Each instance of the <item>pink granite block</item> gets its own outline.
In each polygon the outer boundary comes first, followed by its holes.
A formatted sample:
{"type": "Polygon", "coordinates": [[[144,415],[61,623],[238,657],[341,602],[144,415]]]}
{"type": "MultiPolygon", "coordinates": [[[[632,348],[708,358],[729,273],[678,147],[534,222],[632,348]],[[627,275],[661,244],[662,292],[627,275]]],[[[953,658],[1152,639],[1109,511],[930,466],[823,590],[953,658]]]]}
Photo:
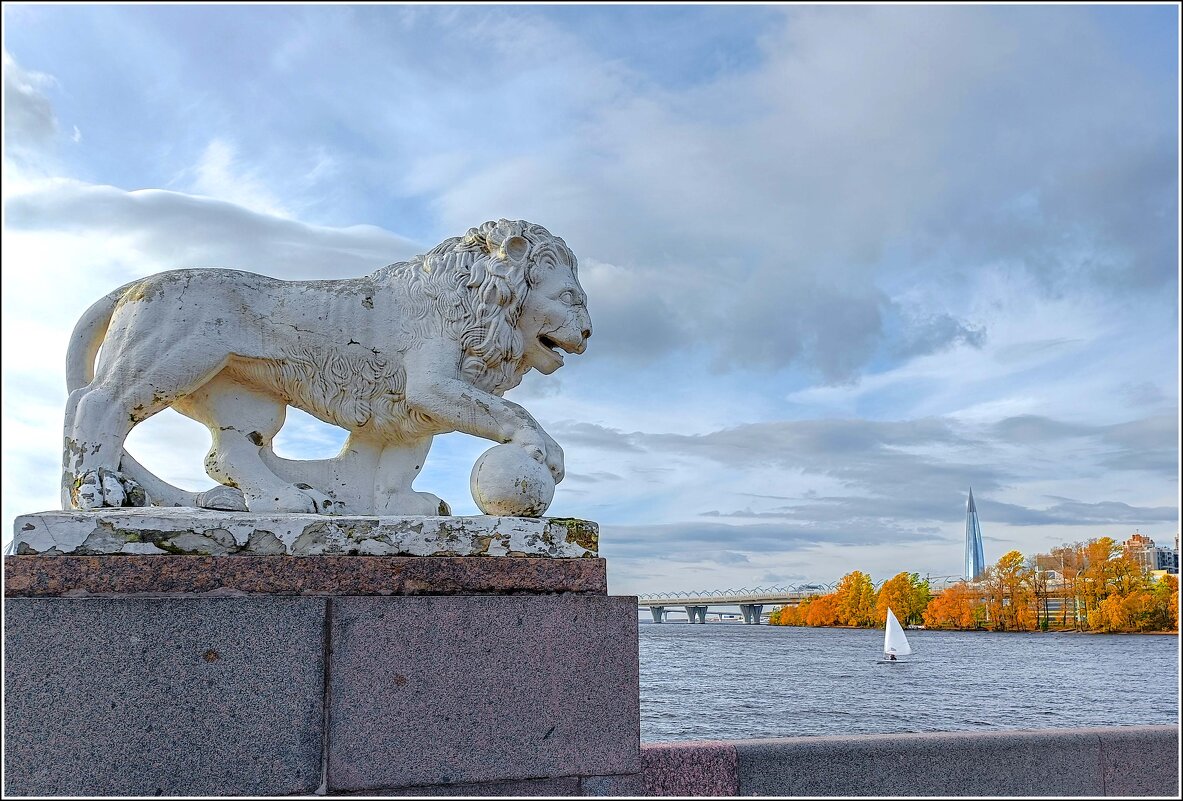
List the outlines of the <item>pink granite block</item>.
{"type": "Polygon", "coordinates": [[[149,598],[121,599],[7,598],[4,607],[4,794],[25,797],[277,796],[313,793],[321,781],[325,655],[324,632],[327,598],[149,598]]]}
{"type": "Polygon", "coordinates": [[[98,556],[44,556],[16,555],[3,558],[5,597],[110,596],[213,593],[259,595],[465,595],[567,592],[606,594],[606,570],[603,558],[567,559],[499,557],[455,557],[234,555],[220,556],[119,554],[98,556]]]}
{"type": "Polygon", "coordinates": [[[580,780],[577,776],[553,779],[537,779],[505,782],[435,785],[353,791],[342,793],[345,797],[451,797],[548,798],[581,796],[580,780]]]}
{"type": "Polygon", "coordinates": [[[635,597],[563,594],[547,596],[445,596],[336,598],[332,602],[328,761],[328,790],[332,793],[374,789],[639,773],[639,683],[635,597]]]}
{"type": "Polygon", "coordinates": [[[642,746],[641,759],[645,796],[734,796],[738,794],[738,762],[735,747],[727,742],[701,741],[697,742],[649,744],[642,746]]]}
{"type": "Polygon", "coordinates": [[[1100,737],[1104,795],[1121,797],[1148,796],[1179,797],[1180,732],[1178,726],[1127,726],[1092,729],[1100,737]]]}

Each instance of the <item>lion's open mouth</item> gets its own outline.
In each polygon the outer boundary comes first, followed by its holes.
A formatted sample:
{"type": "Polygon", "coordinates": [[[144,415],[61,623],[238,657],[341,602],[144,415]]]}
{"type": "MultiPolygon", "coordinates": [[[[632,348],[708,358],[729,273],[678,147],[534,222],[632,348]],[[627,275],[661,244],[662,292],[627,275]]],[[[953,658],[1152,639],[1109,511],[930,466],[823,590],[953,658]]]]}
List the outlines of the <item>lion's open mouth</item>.
{"type": "Polygon", "coordinates": [[[531,361],[534,367],[544,374],[552,373],[564,364],[564,358],[561,351],[566,349],[562,344],[544,334],[540,334],[535,341],[535,347],[531,348],[531,361]]]}
{"type": "Polygon", "coordinates": [[[564,362],[562,351],[568,349],[563,345],[544,334],[537,337],[540,343],[553,354],[560,364],[564,362]]]}

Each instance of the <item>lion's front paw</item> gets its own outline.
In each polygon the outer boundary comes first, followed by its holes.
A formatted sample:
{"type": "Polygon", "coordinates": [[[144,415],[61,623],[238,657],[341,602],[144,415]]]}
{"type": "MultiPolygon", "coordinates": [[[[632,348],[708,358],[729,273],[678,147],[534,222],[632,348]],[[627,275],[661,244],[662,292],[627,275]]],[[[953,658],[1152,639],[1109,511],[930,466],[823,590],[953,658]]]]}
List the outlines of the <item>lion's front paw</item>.
{"type": "Polygon", "coordinates": [[[547,439],[548,443],[547,454],[545,462],[556,484],[560,483],[563,479],[565,474],[565,466],[564,453],[561,447],[552,439],[548,435],[547,439]]]}
{"type": "Polygon", "coordinates": [[[71,496],[75,507],[82,510],[126,506],[141,507],[147,505],[147,498],[144,490],[137,482],[119,472],[104,468],[87,471],[76,477],[72,489],[71,496]]]}
{"type": "Polygon", "coordinates": [[[308,514],[332,514],[335,503],[332,498],[309,485],[302,484],[290,485],[256,493],[246,493],[246,505],[251,512],[278,512],[308,514]]]}
{"type": "Polygon", "coordinates": [[[565,467],[561,459],[556,463],[547,462],[547,465],[556,484],[561,483],[565,475],[565,467]]]}
{"type": "Polygon", "coordinates": [[[198,494],[196,505],[200,508],[227,511],[248,511],[245,497],[241,490],[223,485],[219,485],[211,489],[198,494]]]}
{"type": "Polygon", "coordinates": [[[432,493],[413,491],[390,494],[379,506],[377,513],[381,515],[451,516],[451,508],[447,503],[432,493]]]}
{"type": "Polygon", "coordinates": [[[530,457],[547,467],[556,484],[562,481],[565,473],[563,449],[550,436],[543,431],[524,428],[513,437],[509,442],[523,448],[530,457]]]}

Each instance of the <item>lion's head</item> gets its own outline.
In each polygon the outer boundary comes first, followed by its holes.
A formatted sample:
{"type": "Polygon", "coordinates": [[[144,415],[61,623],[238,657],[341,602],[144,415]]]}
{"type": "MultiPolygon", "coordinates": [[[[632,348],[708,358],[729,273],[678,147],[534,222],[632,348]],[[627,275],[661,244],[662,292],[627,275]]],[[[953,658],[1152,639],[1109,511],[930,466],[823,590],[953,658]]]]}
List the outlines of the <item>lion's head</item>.
{"type": "Polygon", "coordinates": [[[549,375],[564,363],[560,351],[583,353],[592,330],[584,292],[577,279],[577,259],[562,239],[536,224],[502,219],[470,229],[464,236],[447,239],[425,254],[380,270],[376,277],[406,281],[412,308],[413,325],[421,335],[440,330],[459,342],[463,350],[462,377],[476,386],[498,395],[517,385],[531,367],[549,375]]]}

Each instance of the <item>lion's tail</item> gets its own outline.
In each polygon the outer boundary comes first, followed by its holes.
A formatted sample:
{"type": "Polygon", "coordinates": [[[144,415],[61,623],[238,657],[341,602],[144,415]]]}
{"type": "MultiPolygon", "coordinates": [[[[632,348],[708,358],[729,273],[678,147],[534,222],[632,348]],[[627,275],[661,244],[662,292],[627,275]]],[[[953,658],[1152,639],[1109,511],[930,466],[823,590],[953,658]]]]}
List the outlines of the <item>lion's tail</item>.
{"type": "MultiPolygon", "coordinates": [[[[67,436],[69,436],[73,418],[82,390],[93,381],[96,358],[120,300],[137,282],[133,281],[111,292],[90,306],[75,326],[67,349],[66,370],[67,389],[70,394],[65,415],[67,436]]],[[[205,492],[191,492],[174,486],[164,481],[141,465],[125,449],[120,456],[120,470],[141,485],[150,504],[160,506],[189,506],[242,511],[246,509],[242,493],[236,489],[219,485],[205,492]]],[[[62,496],[63,508],[69,508],[71,503],[68,484],[63,486],[62,496]]],[[[69,476],[68,462],[62,476],[69,476]]]]}
{"type": "Polygon", "coordinates": [[[98,352],[120,299],[135,282],[131,282],[113,291],[91,305],[80,319],[73,330],[67,351],[66,364],[66,377],[67,391],[71,393],[86,386],[93,380],[95,362],[98,352]]]}

